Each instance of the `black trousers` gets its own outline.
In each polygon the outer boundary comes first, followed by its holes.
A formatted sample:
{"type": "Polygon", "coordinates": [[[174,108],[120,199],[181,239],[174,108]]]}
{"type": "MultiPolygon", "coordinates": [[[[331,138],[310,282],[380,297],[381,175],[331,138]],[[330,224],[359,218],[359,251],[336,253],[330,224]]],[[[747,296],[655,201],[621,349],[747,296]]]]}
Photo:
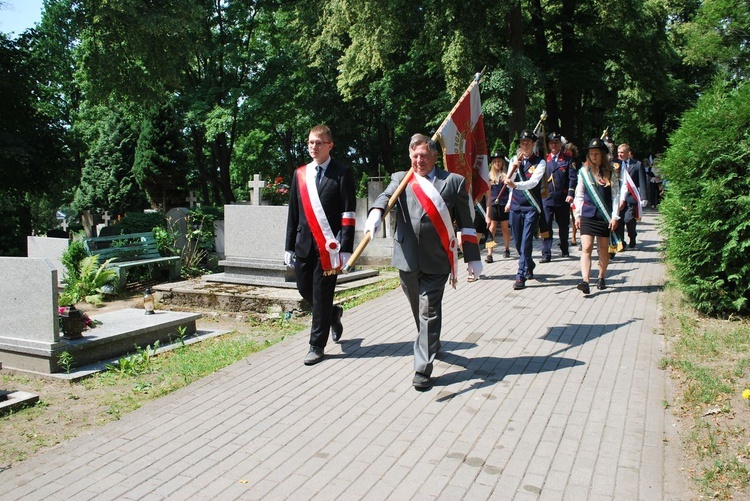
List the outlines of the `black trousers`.
{"type": "Polygon", "coordinates": [[[637,222],[635,218],[637,204],[626,203],[626,205],[624,209],[620,211],[620,220],[616,231],[623,244],[627,244],[624,238],[626,228],[629,240],[635,240],[637,234],[636,229],[636,224],[637,222]]]}
{"type": "Polygon", "coordinates": [[[312,306],[312,323],[310,337],[310,345],[322,348],[326,346],[329,337],[332,315],[334,294],[337,281],[337,275],[324,276],[319,255],[315,248],[306,258],[297,257],[295,267],[296,280],[299,293],[312,306]]]}
{"type": "Polygon", "coordinates": [[[553,238],[552,233],[553,221],[557,220],[559,234],[558,235],[562,254],[569,254],[568,241],[570,218],[569,214],[570,208],[568,204],[561,206],[544,206],[544,214],[550,234],[548,238],[544,238],[542,242],[542,257],[551,257],[551,253],[553,238]]]}

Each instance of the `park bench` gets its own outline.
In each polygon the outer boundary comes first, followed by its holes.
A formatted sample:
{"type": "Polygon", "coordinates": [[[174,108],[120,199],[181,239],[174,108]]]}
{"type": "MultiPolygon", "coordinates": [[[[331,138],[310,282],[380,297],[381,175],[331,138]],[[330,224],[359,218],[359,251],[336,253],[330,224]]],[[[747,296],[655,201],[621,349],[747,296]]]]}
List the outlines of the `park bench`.
{"type": "Polygon", "coordinates": [[[181,263],[179,256],[171,256],[165,257],[160,255],[155,238],[152,232],[127,234],[88,238],[84,239],[84,247],[89,255],[97,255],[100,263],[112,259],[109,266],[117,271],[119,277],[117,286],[117,290],[121,290],[125,287],[127,279],[127,270],[134,267],[147,266],[152,276],[157,268],[168,267],[170,281],[179,280],[181,263]]]}

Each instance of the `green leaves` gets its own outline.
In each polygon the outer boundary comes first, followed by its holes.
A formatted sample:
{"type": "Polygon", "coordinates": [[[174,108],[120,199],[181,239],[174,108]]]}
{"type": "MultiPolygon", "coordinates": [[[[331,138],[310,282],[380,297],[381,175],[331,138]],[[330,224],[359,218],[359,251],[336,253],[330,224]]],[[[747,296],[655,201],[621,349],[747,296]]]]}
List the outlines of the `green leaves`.
{"type": "Polygon", "coordinates": [[[698,102],[696,107],[683,117],[682,126],[671,138],[672,146],[659,166],[668,182],[667,196],[660,208],[664,215],[663,228],[667,236],[666,255],[681,288],[702,312],[721,316],[737,313],[747,314],[750,310],[750,260],[748,256],[750,251],[750,180],[747,175],[750,143],[746,132],[750,126],[750,84],[744,83],[734,88],[718,81],[698,102]]]}

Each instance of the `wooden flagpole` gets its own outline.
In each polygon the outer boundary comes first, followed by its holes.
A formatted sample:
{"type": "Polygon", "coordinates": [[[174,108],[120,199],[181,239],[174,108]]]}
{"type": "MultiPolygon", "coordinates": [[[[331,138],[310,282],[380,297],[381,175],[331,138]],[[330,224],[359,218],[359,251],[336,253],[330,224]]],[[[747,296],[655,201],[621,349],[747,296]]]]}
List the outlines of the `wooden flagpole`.
{"type": "MultiPolygon", "coordinates": [[[[383,221],[386,216],[395,205],[400,196],[406,188],[414,173],[413,169],[410,167],[406,174],[390,198],[388,203],[381,216],[383,221]]],[[[473,80],[467,89],[462,95],[444,121],[432,137],[432,141],[436,141],[440,136],[441,132],[451,117],[465,97],[470,93],[474,86],[478,84],[486,69],[486,66],[481,72],[476,74],[473,80]]],[[[362,253],[373,237],[370,232],[366,232],[362,240],[355,250],[346,264],[342,268],[342,273],[348,273],[352,270],[362,253]]]]}

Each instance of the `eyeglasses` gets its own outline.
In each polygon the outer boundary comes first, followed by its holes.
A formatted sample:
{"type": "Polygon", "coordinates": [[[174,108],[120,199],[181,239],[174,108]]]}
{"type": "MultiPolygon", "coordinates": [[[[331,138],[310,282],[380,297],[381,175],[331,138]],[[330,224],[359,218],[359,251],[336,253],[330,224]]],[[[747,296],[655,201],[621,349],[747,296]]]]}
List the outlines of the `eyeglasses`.
{"type": "Polygon", "coordinates": [[[329,144],[332,142],[330,141],[308,141],[308,146],[311,147],[320,147],[324,144],[329,144]]]}

